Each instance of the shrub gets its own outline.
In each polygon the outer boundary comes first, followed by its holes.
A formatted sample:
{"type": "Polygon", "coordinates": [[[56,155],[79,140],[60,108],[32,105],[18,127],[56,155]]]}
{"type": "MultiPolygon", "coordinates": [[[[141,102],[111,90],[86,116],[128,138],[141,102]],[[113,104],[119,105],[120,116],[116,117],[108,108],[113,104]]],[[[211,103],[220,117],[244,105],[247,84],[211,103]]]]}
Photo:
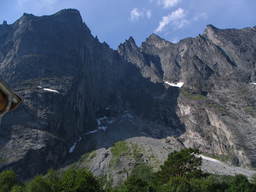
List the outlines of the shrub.
{"type": "Polygon", "coordinates": [[[159,190],[159,192],[191,192],[195,191],[190,184],[189,180],[187,178],[181,177],[177,176],[179,177],[171,177],[168,183],[161,186],[159,190]]]}
{"type": "Polygon", "coordinates": [[[126,142],[122,141],[115,143],[111,149],[112,156],[111,163],[112,166],[116,166],[117,165],[119,161],[121,156],[129,152],[129,148],[126,142]]]}
{"type": "Polygon", "coordinates": [[[26,187],[26,192],[53,192],[51,188],[50,184],[47,183],[45,179],[41,176],[36,176],[33,180],[28,183],[26,187]]]}
{"type": "Polygon", "coordinates": [[[199,101],[203,100],[207,100],[207,97],[203,95],[194,93],[192,93],[188,90],[184,89],[181,89],[181,94],[185,97],[191,100],[199,101]]]}
{"type": "Polygon", "coordinates": [[[203,175],[201,170],[200,167],[202,162],[201,158],[194,155],[199,153],[199,151],[198,150],[190,149],[185,149],[178,152],[174,152],[169,155],[167,161],[165,161],[164,165],[161,166],[161,170],[158,172],[159,180],[160,182],[164,183],[168,182],[169,178],[172,177],[191,177],[189,178],[195,177],[199,177],[203,175]]]}
{"type": "Polygon", "coordinates": [[[24,187],[20,186],[14,186],[13,188],[12,186],[11,192],[25,192],[24,189],[24,187]]]}
{"type": "Polygon", "coordinates": [[[11,188],[16,185],[18,184],[17,177],[16,179],[16,175],[13,171],[7,170],[8,171],[4,171],[0,173],[0,192],[10,192],[11,188]]]}
{"type": "Polygon", "coordinates": [[[228,180],[228,188],[227,192],[255,192],[256,190],[256,186],[250,183],[246,177],[242,175],[238,175],[234,177],[230,177],[230,180],[228,180]]]}
{"type": "Polygon", "coordinates": [[[62,191],[69,192],[101,192],[102,190],[100,185],[98,181],[90,172],[85,169],[80,169],[76,170],[72,169],[68,169],[70,170],[65,171],[61,177],[61,185],[62,191]]]}

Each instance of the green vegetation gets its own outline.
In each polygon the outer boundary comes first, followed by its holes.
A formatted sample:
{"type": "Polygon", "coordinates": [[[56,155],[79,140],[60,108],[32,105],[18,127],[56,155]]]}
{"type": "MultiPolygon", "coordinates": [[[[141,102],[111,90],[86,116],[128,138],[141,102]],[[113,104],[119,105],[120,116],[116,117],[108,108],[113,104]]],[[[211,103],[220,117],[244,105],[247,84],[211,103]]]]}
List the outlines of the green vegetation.
{"type": "Polygon", "coordinates": [[[13,188],[12,186],[11,192],[24,192],[24,188],[21,186],[14,186],[13,188]]]}
{"type": "Polygon", "coordinates": [[[117,166],[120,161],[120,158],[125,156],[127,158],[135,159],[133,160],[138,164],[140,164],[142,159],[143,153],[142,149],[136,144],[135,143],[131,143],[123,141],[121,141],[116,143],[115,143],[111,149],[112,157],[111,161],[110,162],[110,166],[114,168],[115,167],[117,166]]]}
{"type": "Polygon", "coordinates": [[[73,169],[69,169],[61,173],[51,170],[44,176],[37,176],[29,182],[25,183],[20,183],[17,181],[15,173],[11,171],[5,171],[0,174],[0,192],[104,192],[99,182],[88,170],[84,169],[79,169],[77,170],[73,169]]]}
{"type": "Polygon", "coordinates": [[[123,154],[128,152],[129,150],[129,148],[126,142],[122,141],[115,143],[114,145],[111,149],[111,151],[113,155],[113,157],[119,157],[123,154]]]}
{"type": "Polygon", "coordinates": [[[255,186],[256,184],[256,174],[254,174],[251,179],[251,181],[255,186]]]}
{"type": "Polygon", "coordinates": [[[112,155],[111,164],[113,167],[117,165],[119,163],[120,159],[120,157],[128,153],[129,152],[129,148],[126,142],[125,141],[121,141],[116,143],[115,143],[111,149],[112,155]]]}
{"type": "Polygon", "coordinates": [[[132,154],[133,159],[138,163],[140,163],[141,159],[142,155],[143,157],[143,153],[142,149],[137,145],[138,144],[132,143],[130,147],[130,150],[132,154]]]}
{"type": "Polygon", "coordinates": [[[206,96],[199,94],[192,93],[188,90],[184,89],[181,89],[181,94],[185,97],[191,100],[199,101],[201,100],[205,100],[208,98],[206,96]]]}
{"type": "Polygon", "coordinates": [[[8,171],[4,171],[0,173],[0,192],[9,192],[13,186],[17,185],[18,183],[16,176],[16,175],[13,171],[7,170],[8,171]]]}
{"type": "Polygon", "coordinates": [[[225,112],[226,111],[225,107],[219,104],[213,103],[209,103],[206,105],[210,108],[216,109],[217,110],[221,112],[225,112]]]}
{"type": "Polygon", "coordinates": [[[151,168],[145,164],[140,164],[134,168],[130,175],[123,185],[117,187],[109,191],[114,192],[150,192],[153,188],[154,183],[156,176],[154,172],[153,174],[152,168],[151,168]]]}
{"type": "Polygon", "coordinates": [[[168,159],[157,173],[153,173],[151,168],[144,166],[143,171],[137,171],[138,167],[135,169],[124,184],[112,190],[114,192],[256,192],[256,184],[250,183],[246,177],[241,175],[233,176],[224,176],[212,175],[203,173],[200,169],[201,162],[201,158],[195,156],[199,151],[191,149],[186,149],[179,152],[175,152],[169,155],[168,159]]]}
{"type": "Polygon", "coordinates": [[[244,111],[249,114],[254,116],[255,114],[256,116],[256,107],[252,106],[248,106],[244,108],[244,111]]]}
{"type": "MultiPolygon", "coordinates": [[[[134,168],[125,182],[121,185],[115,188],[111,187],[106,178],[97,179],[86,169],[71,169],[61,172],[50,170],[45,176],[37,176],[30,181],[23,183],[18,181],[14,172],[12,171],[3,171],[0,175],[0,192],[256,192],[256,175],[250,183],[247,178],[241,175],[233,176],[222,176],[207,174],[203,173],[200,169],[202,159],[194,154],[199,154],[199,150],[185,149],[179,152],[174,152],[169,155],[167,160],[158,172],[153,172],[152,168],[144,163],[140,163],[134,168]]],[[[120,142],[115,145],[113,151],[113,155],[118,156],[122,155],[120,148],[129,151],[128,143],[120,142]]]]}
{"type": "Polygon", "coordinates": [[[92,152],[87,153],[82,156],[80,161],[86,161],[91,160],[95,158],[97,154],[96,155],[96,151],[92,151],[92,152]]]}
{"type": "Polygon", "coordinates": [[[195,177],[199,177],[203,174],[200,168],[200,166],[202,162],[201,158],[196,157],[195,154],[199,154],[199,150],[188,149],[187,150],[183,150],[179,152],[174,152],[170,155],[168,157],[167,161],[161,166],[161,170],[158,173],[159,180],[163,183],[167,182],[168,181],[170,177],[179,177],[186,178],[195,177]]]}

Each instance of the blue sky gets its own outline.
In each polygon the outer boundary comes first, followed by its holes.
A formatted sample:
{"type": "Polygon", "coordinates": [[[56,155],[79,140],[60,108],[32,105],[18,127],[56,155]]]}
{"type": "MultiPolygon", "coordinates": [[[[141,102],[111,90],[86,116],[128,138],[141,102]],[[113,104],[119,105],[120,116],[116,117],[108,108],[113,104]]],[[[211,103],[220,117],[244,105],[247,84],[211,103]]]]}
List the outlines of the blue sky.
{"type": "Polygon", "coordinates": [[[97,35],[100,41],[105,41],[113,48],[115,48],[131,36],[133,36],[139,46],[150,34],[155,33],[164,38],[173,42],[176,42],[181,39],[188,37],[193,37],[203,32],[204,29],[207,24],[212,24],[220,28],[236,28],[251,27],[256,25],[256,0],[1,0],[0,5],[0,22],[6,20],[11,23],[18,19],[24,12],[36,15],[46,15],[51,14],[65,8],[75,8],[79,10],[85,22],[91,30],[93,35],[97,35]]]}

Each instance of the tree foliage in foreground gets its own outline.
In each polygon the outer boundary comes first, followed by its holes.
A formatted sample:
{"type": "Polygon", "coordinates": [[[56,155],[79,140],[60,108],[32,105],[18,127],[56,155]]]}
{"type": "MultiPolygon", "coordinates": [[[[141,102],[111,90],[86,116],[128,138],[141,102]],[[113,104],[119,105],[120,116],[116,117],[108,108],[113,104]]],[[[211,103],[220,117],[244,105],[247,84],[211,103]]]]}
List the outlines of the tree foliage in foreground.
{"type": "Polygon", "coordinates": [[[16,175],[13,171],[7,170],[8,171],[4,171],[0,173],[0,192],[10,192],[12,187],[16,185],[17,183],[18,185],[17,177],[16,179],[16,175]]]}
{"type": "Polygon", "coordinates": [[[22,183],[17,180],[16,174],[12,171],[3,171],[0,175],[0,192],[256,192],[255,178],[251,184],[246,177],[241,175],[233,176],[223,176],[204,174],[200,169],[202,161],[196,154],[200,153],[196,150],[190,149],[185,149],[179,152],[174,152],[170,154],[167,160],[158,172],[154,173],[151,167],[150,167],[145,164],[141,164],[137,165],[123,184],[115,188],[103,189],[104,183],[99,182],[97,178],[92,175],[92,173],[85,169],[69,169],[63,172],[50,170],[45,176],[37,176],[29,182],[22,183]]]}
{"type": "MultiPolygon", "coordinates": [[[[201,168],[202,159],[198,157],[199,151],[192,149],[185,149],[178,152],[174,152],[169,155],[167,160],[157,173],[151,174],[147,174],[150,176],[145,178],[143,174],[137,174],[141,171],[137,171],[136,168],[124,184],[120,186],[113,190],[115,192],[256,192],[256,185],[249,182],[247,178],[243,175],[231,176],[223,176],[206,174],[201,171],[200,166],[201,168]],[[136,174],[132,174],[135,172],[136,174]]],[[[143,169],[149,169],[147,172],[151,172],[148,166],[143,169]]]]}
{"type": "Polygon", "coordinates": [[[157,174],[161,182],[166,183],[169,179],[171,177],[184,177],[188,178],[195,177],[201,177],[203,174],[200,168],[200,167],[202,163],[202,159],[196,155],[200,154],[198,150],[190,149],[186,149],[178,152],[176,151],[174,152],[169,155],[167,161],[165,161],[164,165],[161,166],[161,170],[157,174]]]}
{"type": "Polygon", "coordinates": [[[0,192],[104,192],[99,182],[92,174],[92,173],[85,169],[69,169],[61,173],[51,170],[50,170],[47,175],[43,176],[37,176],[30,181],[24,184],[20,184],[16,180],[16,176],[14,172],[10,171],[5,171],[1,173],[0,180],[0,192]]]}

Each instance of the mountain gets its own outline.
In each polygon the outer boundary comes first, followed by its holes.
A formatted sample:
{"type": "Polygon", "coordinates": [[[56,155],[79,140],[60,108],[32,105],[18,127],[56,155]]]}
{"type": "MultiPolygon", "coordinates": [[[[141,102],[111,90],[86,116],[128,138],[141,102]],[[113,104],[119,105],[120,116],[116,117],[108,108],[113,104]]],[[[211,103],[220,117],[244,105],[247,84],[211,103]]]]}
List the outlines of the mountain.
{"type": "Polygon", "coordinates": [[[106,44],[93,37],[77,10],[67,9],[52,15],[39,17],[29,14],[25,14],[13,24],[0,25],[0,75],[25,102],[16,110],[6,115],[2,120],[0,130],[0,169],[14,169],[21,178],[25,180],[35,175],[43,173],[50,168],[64,168],[68,166],[84,166],[90,168],[95,175],[105,175],[116,183],[120,182],[138,162],[146,162],[157,169],[170,152],[187,147],[199,148],[203,153],[223,158],[229,163],[237,166],[256,167],[256,100],[254,96],[256,92],[256,27],[240,29],[219,29],[211,25],[207,26],[204,33],[194,38],[188,38],[174,44],[165,40],[154,34],[148,37],[139,48],[132,37],[119,46],[118,50],[113,50],[106,44]]]}

